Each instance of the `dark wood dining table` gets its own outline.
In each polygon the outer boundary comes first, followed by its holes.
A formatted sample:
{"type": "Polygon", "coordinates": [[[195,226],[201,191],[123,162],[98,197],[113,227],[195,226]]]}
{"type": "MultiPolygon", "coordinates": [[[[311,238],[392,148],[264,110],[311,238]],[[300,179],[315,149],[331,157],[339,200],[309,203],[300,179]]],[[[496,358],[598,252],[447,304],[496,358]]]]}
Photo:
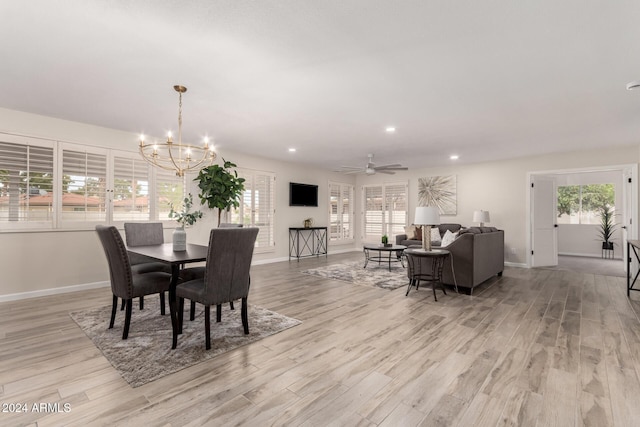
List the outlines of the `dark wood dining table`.
{"type": "Polygon", "coordinates": [[[179,333],[179,325],[177,313],[176,289],[179,279],[180,273],[180,269],[184,264],[198,262],[206,261],[208,250],[207,245],[187,244],[185,251],[173,251],[173,247],[172,243],[165,243],[160,245],[154,245],[130,247],[127,248],[128,252],[143,255],[159,261],[167,263],[171,265],[171,280],[169,290],[169,302],[171,319],[173,334],[172,349],[175,349],[177,345],[177,337],[179,333]]]}

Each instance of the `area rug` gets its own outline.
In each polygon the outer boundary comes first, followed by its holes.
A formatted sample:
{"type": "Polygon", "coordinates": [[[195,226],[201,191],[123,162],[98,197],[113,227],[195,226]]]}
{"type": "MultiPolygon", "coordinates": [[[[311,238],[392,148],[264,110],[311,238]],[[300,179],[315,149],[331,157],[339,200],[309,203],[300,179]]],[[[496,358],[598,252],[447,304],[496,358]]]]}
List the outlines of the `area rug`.
{"type": "Polygon", "coordinates": [[[408,281],[406,269],[399,263],[392,264],[390,272],[388,264],[379,264],[376,262],[369,262],[366,268],[363,268],[364,261],[352,261],[344,263],[331,265],[302,271],[302,273],[330,279],[338,280],[362,285],[373,286],[385,289],[392,290],[408,285],[408,281]]]}
{"type": "Polygon", "coordinates": [[[189,321],[189,305],[186,301],[183,328],[183,333],[179,336],[177,349],[171,351],[172,337],[171,319],[168,312],[164,317],[160,315],[159,298],[150,296],[145,299],[145,310],[139,311],[135,300],[128,340],[122,340],[124,312],[118,311],[113,329],[108,329],[111,311],[111,306],[96,308],[70,313],[71,317],[92,341],[113,366],[132,387],[137,387],[167,375],[212,358],[223,353],[253,342],[300,324],[300,321],[257,306],[249,305],[248,314],[250,335],[244,335],[241,319],[240,301],[236,305],[236,310],[230,310],[228,303],[223,306],[221,323],[215,323],[215,306],[211,311],[211,350],[205,350],[204,324],[204,313],[202,305],[197,305],[196,317],[193,322],[189,321]]]}

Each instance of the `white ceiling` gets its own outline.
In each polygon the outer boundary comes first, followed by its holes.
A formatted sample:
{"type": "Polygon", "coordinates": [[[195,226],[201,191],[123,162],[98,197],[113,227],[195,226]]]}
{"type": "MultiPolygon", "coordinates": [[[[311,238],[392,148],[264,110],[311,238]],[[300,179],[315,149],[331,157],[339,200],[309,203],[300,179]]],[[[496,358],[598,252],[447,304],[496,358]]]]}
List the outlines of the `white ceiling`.
{"type": "Polygon", "coordinates": [[[0,5],[0,107],[34,113],[160,137],[169,129],[177,130],[177,94],[171,86],[181,84],[189,88],[183,99],[184,135],[195,142],[206,133],[215,140],[216,146],[277,159],[290,159],[331,169],[341,165],[365,166],[367,153],[375,153],[377,164],[398,162],[412,168],[448,164],[450,154],[459,154],[461,163],[578,149],[640,144],[640,91],[625,91],[626,82],[640,78],[640,2],[636,0],[611,2],[578,0],[498,1],[370,0],[227,0],[223,1],[125,0],[1,0],[0,5]],[[396,134],[385,134],[385,126],[397,126],[396,134]]]}

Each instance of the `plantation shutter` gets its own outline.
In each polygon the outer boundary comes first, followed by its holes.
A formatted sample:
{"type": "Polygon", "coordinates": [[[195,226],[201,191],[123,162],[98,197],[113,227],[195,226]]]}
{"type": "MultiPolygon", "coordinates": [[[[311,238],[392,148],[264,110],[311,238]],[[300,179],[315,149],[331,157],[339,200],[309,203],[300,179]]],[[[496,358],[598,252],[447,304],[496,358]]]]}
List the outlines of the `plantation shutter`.
{"type": "Polygon", "coordinates": [[[43,222],[43,225],[52,226],[54,215],[53,193],[54,175],[54,151],[52,145],[44,146],[27,142],[20,144],[0,141],[0,223],[4,227],[10,223],[31,222],[43,222]]]}
{"type": "Polygon", "coordinates": [[[155,176],[155,196],[154,194],[156,209],[154,219],[164,221],[172,221],[168,216],[170,209],[171,203],[178,208],[182,205],[182,200],[184,195],[184,181],[182,177],[176,176],[175,172],[166,170],[159,168],[154,168],[155,176]]]}
{"type": "Polygon", "coordinates": [[[354,195],[354,189],[353,185],[341,183],[329,182],[329,222],[330,226],[329,233],[329,238],[332,242],[353,239],[353,219],[352,202],[354,195]]]}
{"type": "Polygon", "coordinates": [[[385,198],[385,207],[387,212],[385,233],[382,234],[388,234],[390,241],[392,236],[404,233],[404,228],[407,223],[407,185],[402,183],[396,184],[388,184],[384,186],[385,198]]]}
{"type": "Polygon", "coordinates": [[[61,219],[69,225],[84,223],[105,222],[107,218],[106,212],[107,208],[106,186],[107,180],[107,155],[98,151],[88,151],[68,149],[63,149],[62,154],[62,205],[61,219]]]}
{"type": "Polygon", "coordinates": [[[371,241],[375,240],[379,240],[383,233],[384,215],[383,190],[383,186],[363,186],[364,202],[364,227],[363,240],[367,240],[371,241]]]}
{"type": "Polygon", "coordinates": [[[274,247],[274,231],[273,220],[274,200],[273,196],[274,192],[274,177],[269,174],[265,174],[257,172],[253,178],[253,188],[252,186],[253,200],[252,213],[253,215],[252,226],[259,227],[260,231],[257,237],[256,247],[261,248],[274,247]]]}
{"type": "Polygon", "coordinates": [[[115,156],[114,159],[114,168],[113,221],[150,220],[149,207],[149,168],[148,163],[141,159],[122,157],[115,156]]]}

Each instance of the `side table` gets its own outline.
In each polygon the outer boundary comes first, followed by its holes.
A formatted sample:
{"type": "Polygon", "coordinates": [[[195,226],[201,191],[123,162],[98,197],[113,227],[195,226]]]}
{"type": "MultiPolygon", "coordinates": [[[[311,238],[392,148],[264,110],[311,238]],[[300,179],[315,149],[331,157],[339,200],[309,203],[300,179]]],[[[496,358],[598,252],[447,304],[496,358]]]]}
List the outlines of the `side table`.
{"type": "Polygon", "coordinates": [[[417,291],[420,281],[423,280],[431,282],[435,301],[437,301],[436,290],[436,286],[438,283],[446,296],[446,291],[442,279],[442,273],[445,260],[451,256],[449,250],[439,249],[434,249],[430,251],[413,248],[409,248],[404,251],[408,264],[408,268],[407,272],[409,280],[409,284],[406,294],[407,297],[411,288],[415,285],[417,291]]]}

